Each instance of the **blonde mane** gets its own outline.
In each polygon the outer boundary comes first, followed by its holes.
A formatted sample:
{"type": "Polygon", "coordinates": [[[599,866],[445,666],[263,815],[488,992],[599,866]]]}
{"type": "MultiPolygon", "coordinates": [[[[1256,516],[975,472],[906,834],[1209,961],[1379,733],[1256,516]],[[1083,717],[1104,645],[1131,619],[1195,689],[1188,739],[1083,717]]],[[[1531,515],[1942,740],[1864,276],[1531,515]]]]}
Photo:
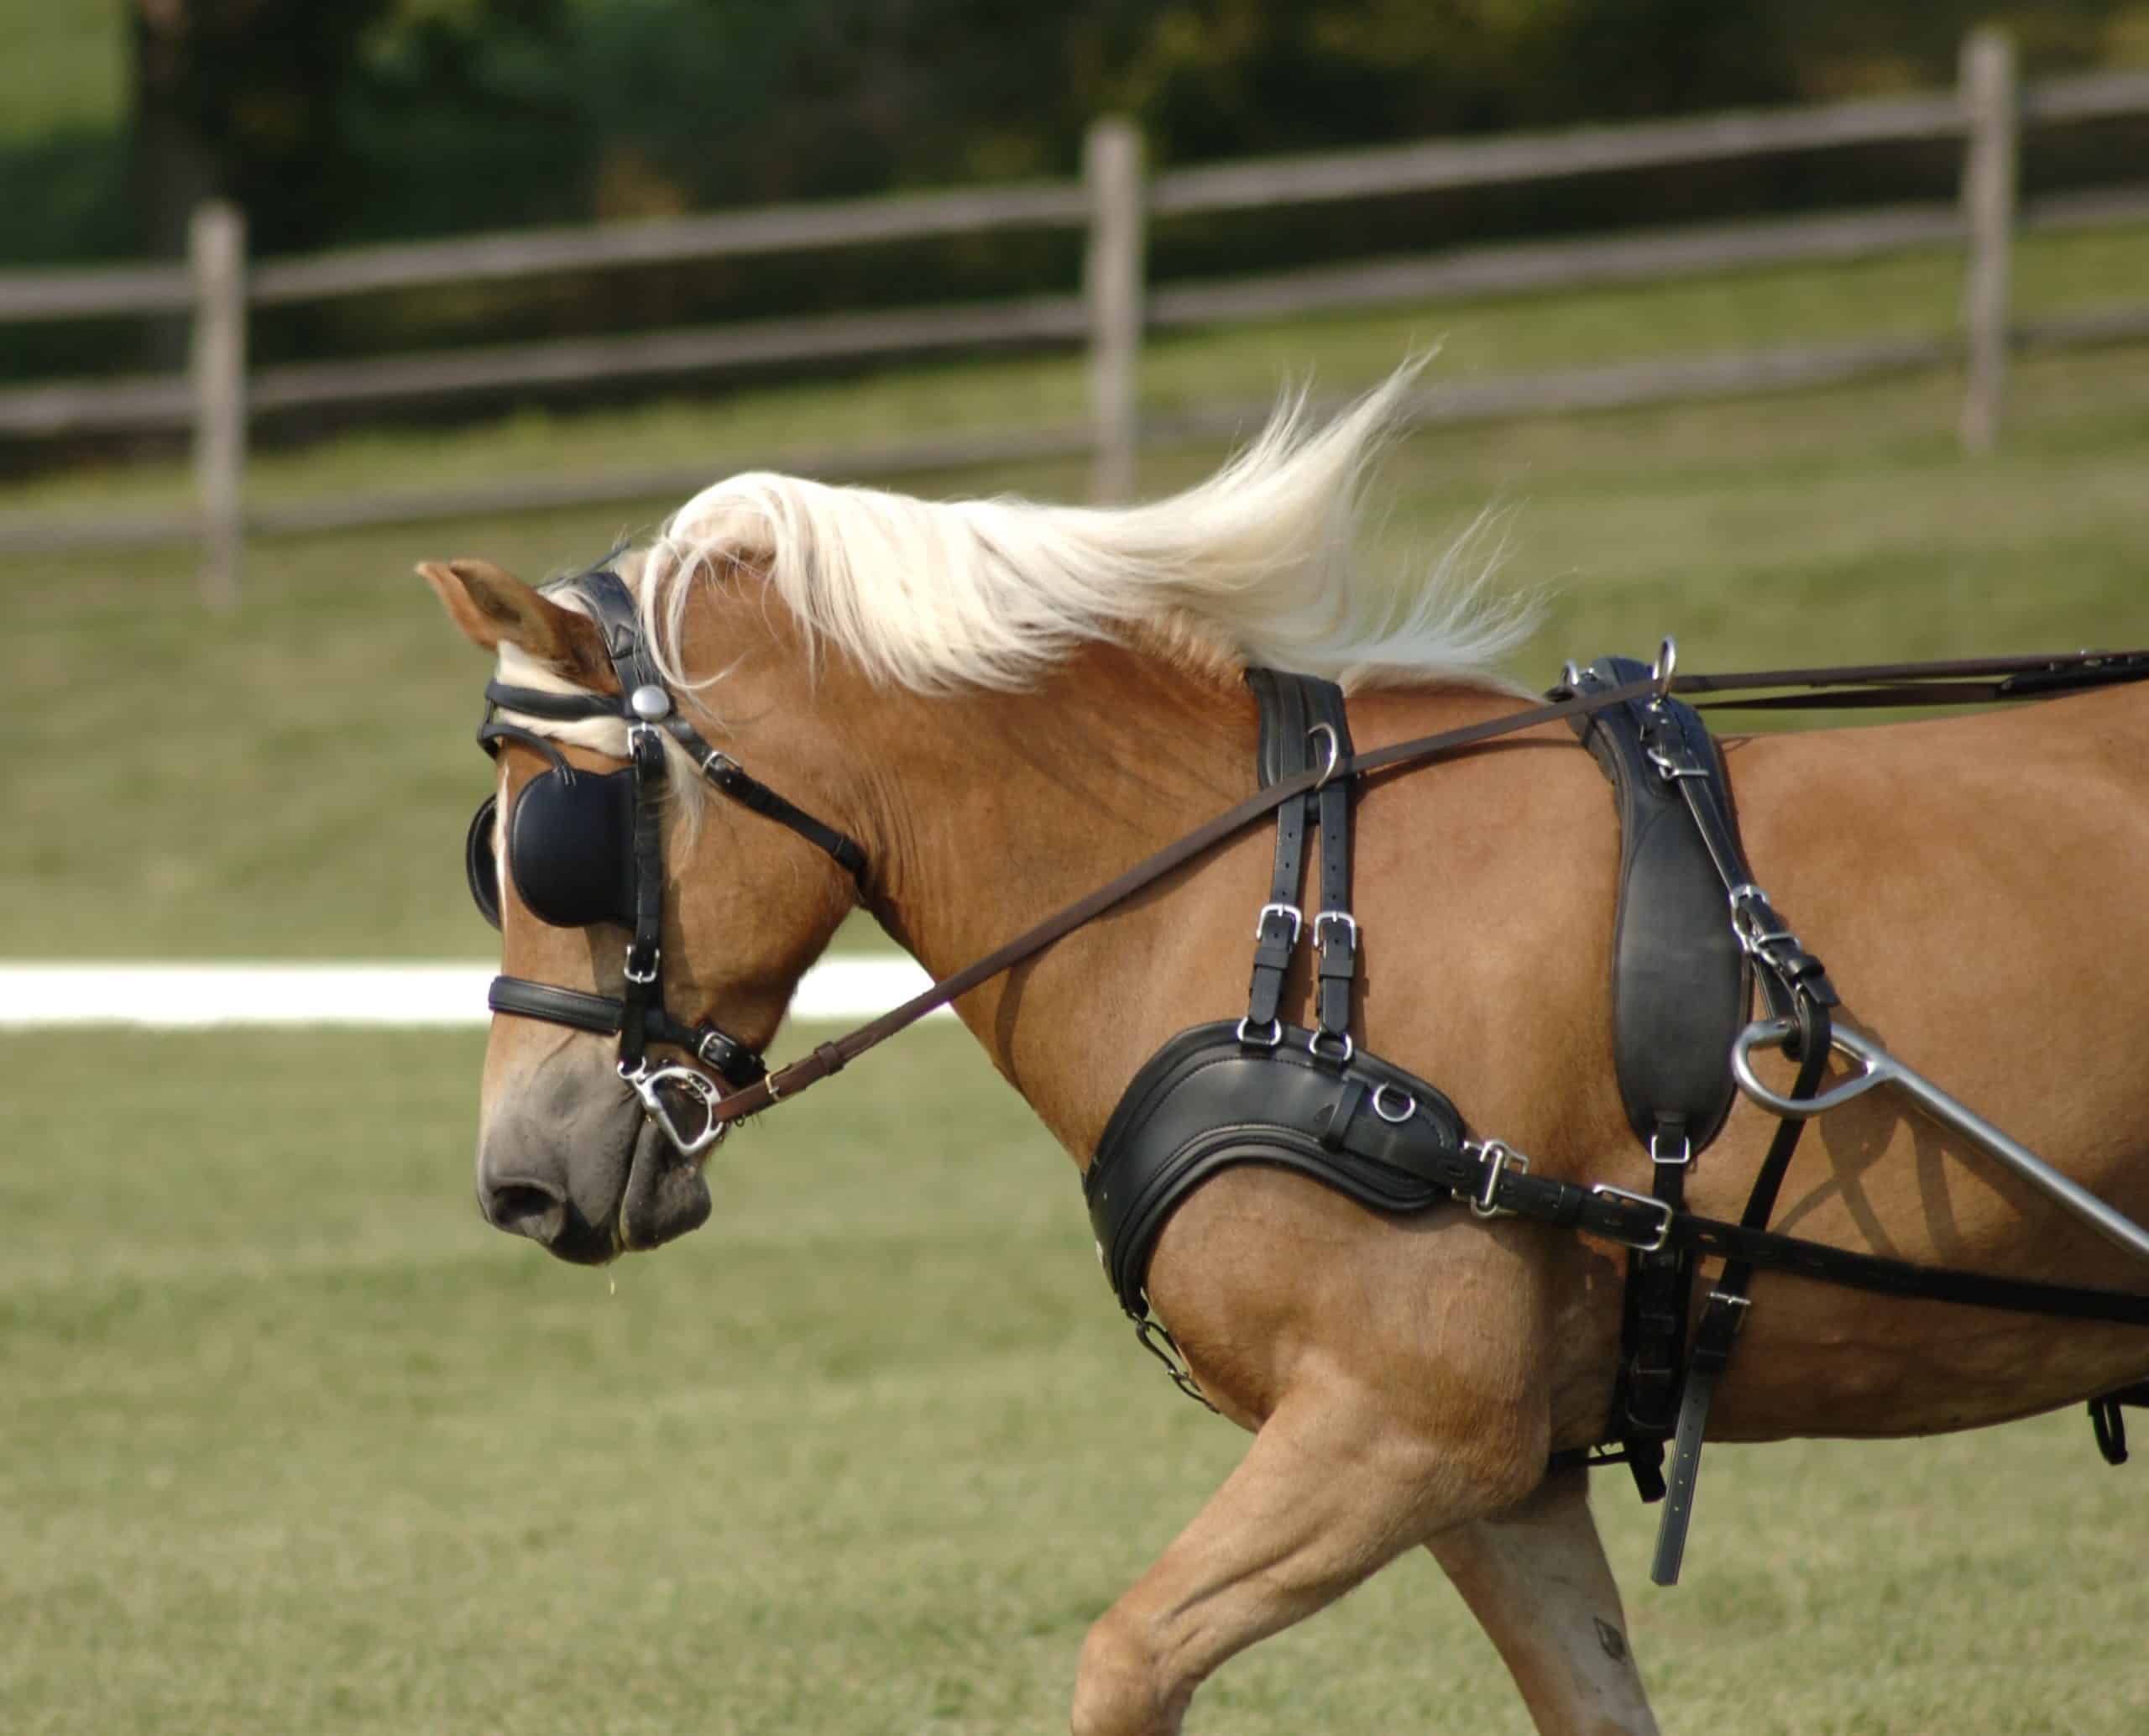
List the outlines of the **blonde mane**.
{"type": "Polygon", "coordinates": [[[667,678],[684,688],[710,684],[721,674],[681,666],[682,627],[692,588],[746,567],[759,572],[818,644],[850,659],[872,678],[930,695],[968,688],[1024,688],[1079,644],[1149,631],[1211,663],[1275,666],[1359,685],[1435,678],[1503,688],[1493,667],[1530,630],[1528,604],[1486,594],[1492,560],[1472,561],[1482,520],[1413,584],[1367,571],[1360,548],[1362,481],[1399,416],[1423,358],[1414,359],[1325,426],[1314,424],[1300,393],[1285,400],[1254,442],[1205,482],[1170,498],[1121,509],[1064,507],[1008,497],[939,502],[766,473],[745,473],[704,489],[672,516],[646,554],[637,588],[645,635],[667,678]]]}
{"type": "MultiPolygon", "coordinates": [[[[1529,600],[1488,593],[1496,562],[1482,516],[1413,583],[1368,569],[1361,550],[1364,479],[1398,421],[1420,357],[1323,426],[1309,416],[1302,393],[1286,399],[1254,442],[1206,481],[1174,497],[1126,508],[1068,508],[1010,497],[943,502],[753,472],[713,485],[683,505],[650,545],[612,563],[636,599],[644,636],[666,678],[682,691],[711,688],[723,671],[688,672],[679,652],[693,586],[751,568],[805,626],[815,646],[846,656],[872,678],[929,695],[971,688],[1022,689],[1081,643],[1147,635],[1193,666],[1234,673],[1249,665],[1289,668],[1356,687],[1437,679],[1515,692],[1495,667],[1532,628],[1529,600]]],[[[609,718],[572,723],[525,719],[539,733],[617,756],[625,753],[625,725],[609,718]]],[[[510,645],[502,646],[499,674],[511,684],[571,691],[569,683],[510,645]]],[[[675,743],[671,784],[690,823],[701,809],[702,781],[675,743]]],[[[567,608],[583,606],[564,584],[553,593],[567,608]]]]}

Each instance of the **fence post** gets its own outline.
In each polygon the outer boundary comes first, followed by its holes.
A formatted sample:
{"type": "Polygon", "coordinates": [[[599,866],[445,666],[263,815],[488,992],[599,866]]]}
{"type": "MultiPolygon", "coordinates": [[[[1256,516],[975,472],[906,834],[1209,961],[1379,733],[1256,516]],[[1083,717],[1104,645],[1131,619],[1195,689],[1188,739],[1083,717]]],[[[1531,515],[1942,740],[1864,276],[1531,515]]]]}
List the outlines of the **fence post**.
{"type": "Polygon", "coordinates": [[[1971,454],[1985,454],[1995,449],[1999,436],[2007,358],[2010,259],[2016,216],[2019,126],[2015,54],[2011,39],[1997,27],[1981,27],[1965,38],[1961,55],[1961,94],[1968,135],[1962,190],[1968,243],[1963,318],[1966,347],[1966,391],[1958,428],[1963,447],[1971,454]]]}
{"type": "Polygon", "coordinates": [[[190,371],[194,402],[193,462],[202,549],[201,588],[205,603],[227,608],[237,602],[243,550],[243,477],[246,442],[245,376],[246,364],[245,226],[243,215],[229,203],[210,200],[195,208],[189,226],[189,251],[195,297],[190,371]]]}
{"type": "Polygon", "coordinates": [[[1092,123],[1085,139],[1084,165],[1090,210],[1084,283],[1090,326],[1090,393],[1094,437],[1092,496],[1101,503],[1125,499],[1133,493],[1138,426],[1138,381],[1143,319],[1144,206],[1142,140],[1134,123],[1122,117],[1106,117],[1092,123]]]}

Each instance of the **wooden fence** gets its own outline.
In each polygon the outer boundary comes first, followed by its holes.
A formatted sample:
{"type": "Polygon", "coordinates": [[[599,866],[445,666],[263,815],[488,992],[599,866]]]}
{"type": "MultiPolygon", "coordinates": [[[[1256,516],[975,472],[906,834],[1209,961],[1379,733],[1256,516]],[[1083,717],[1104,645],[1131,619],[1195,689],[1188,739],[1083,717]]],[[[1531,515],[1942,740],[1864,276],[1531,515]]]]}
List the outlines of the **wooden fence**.
{"type": "Polygon", "coordinates": [[[192,511],[127,519],[0,515],[0,552],[201,540],[204,596],[221,603],[236,597],[243,536],[666,497],[699,488],[718,467],[419,491],[248,510],[243,489],[247,421],[254,411],[442,398],[589,381],[686,376],[732,367],[1041,341],[1087,345],[1090,415],[1085,426],[991,431],[876,449],[756,455],[756,462],[859,478],[1027,457],[1090,456],[1098,499],[1128,492],[1138,444],[1242,428],[1250,406],[1220,405],[1146,418],[1138,409],[1142,345],[1146,332],[1299,312],[1649,280],[1784,263],[1846,261],[1936,245],[1962,247],[1967,269],[1960,331],[1921,338],[1801,346],[1435,386],[1420,394],[1414,413],[1429,421],[1493,418],[1775,390],[1962,364],[1965,379],[1960,436],[1973,453],[1997,440],[2009,348],[2149,339],[2149,302],[2028,327],[2009,320],[2009,261],[2017,231],[2149,222],[2149,186],[2043,201],[2017,209],[2021,128],[2149,112],[2149,73],[2110,72],[2018,85],[2009,39],[1984,29],[1967,39],[1954,92],[1144,172],[1140,136],[1125,120],[1102,119],[1090,131],[1081,180],[372,247],[248,262],[241,214],[219,203],[196,213],[186,264],[0,274],[0,322],[150,314],[190,316],[193,337],[186,374],[45,384],[0,390],[0,437],[36,438],[96,431],[191,429],[196,481],[192,511]],[[727,326],[248,369],[249,308],[456,283],[1038,227],[1087,231],[1080,293],[998,302],[746,322],[727,326]],[[1475,248],[1231,280],[1147,284],[1145,229],[1151,220],[1903,140],[1961,140],[1964,152],[1960,201],[1475,248]]]}

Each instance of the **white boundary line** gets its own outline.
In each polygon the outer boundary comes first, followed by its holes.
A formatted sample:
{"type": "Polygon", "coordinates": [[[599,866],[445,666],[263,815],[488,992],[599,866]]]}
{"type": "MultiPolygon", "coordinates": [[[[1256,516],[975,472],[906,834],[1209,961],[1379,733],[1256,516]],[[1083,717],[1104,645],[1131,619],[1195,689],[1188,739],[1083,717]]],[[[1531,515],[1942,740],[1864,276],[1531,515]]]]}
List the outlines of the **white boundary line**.
{"type": "MultiPolygon", "coordinates": [[[[363,964],[352,962],[171,964],[143,963],[78,964],[0,961],[0,1029],[125,1026],[173,1028],[247,1026],[437,1027],[484,1025],[489,1018],[485,991],[496,968],[490,964],[363,964]]],[[[837,956],[809,970],[790,1010],[793,1022],[849,1022],[869,1017],[918,993],[930,980],[918,965],[904,957],[837,956]]]]}

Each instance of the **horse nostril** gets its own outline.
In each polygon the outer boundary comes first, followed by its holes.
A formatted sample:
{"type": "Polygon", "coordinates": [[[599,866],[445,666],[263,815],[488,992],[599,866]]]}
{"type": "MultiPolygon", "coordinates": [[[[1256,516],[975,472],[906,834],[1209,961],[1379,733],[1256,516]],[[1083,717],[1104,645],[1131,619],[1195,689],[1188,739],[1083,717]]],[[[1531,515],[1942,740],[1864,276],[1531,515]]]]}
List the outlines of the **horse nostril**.
{"type": "Polygon", "coordinates": [[[498,1229],[523,1235],[548,1244],[564,1229],[567,1216],[563,1197],[552,1189],[538,1184],[518,1182],[489,1185],[484,1192],[480,1205],[489,1221],[498,1229]]]}

